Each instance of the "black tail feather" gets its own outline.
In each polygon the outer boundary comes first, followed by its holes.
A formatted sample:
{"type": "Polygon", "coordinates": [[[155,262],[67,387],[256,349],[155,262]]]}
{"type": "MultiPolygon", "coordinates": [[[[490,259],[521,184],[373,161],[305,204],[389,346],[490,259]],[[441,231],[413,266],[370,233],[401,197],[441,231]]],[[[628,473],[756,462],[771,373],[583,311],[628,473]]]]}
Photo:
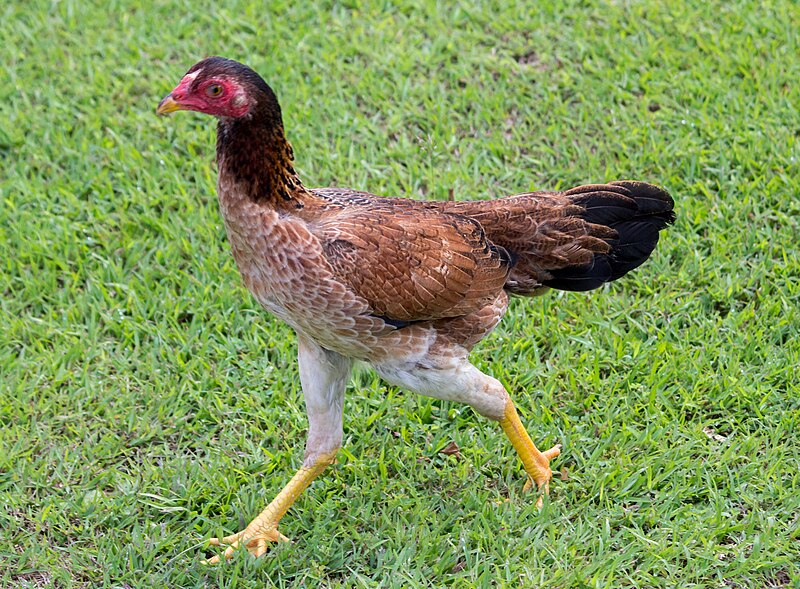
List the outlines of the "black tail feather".
{"type": "Polygon", "coordinates": [[[583,195],[577,198],[573,199],[573,203],[583,206],[586,212],[581,215],[583,219],[591,223],[610,226],[619,221],[628,219],[637,214],[638,208],[637,203],[634,199],[615,193],[603,191],[599,191],[583,195]]]}
{"type": "Polygon", "coordinates": [[[618,238],[607,240],[612,247],[608,253],[595,255],[591,263],[551,271],[552,278],[543,282],[547,287],[571,291],[585,291],[597,288],[606,282],[616,280],[642,264],[651,254],[659,240],[659,232],[674,221],[673,200],[667,192],[660,188],[646,183],[630,181],[612,182],[613,191],[599,187],[585,187],[571,191],[574,196],[573,202],[586,210],[581,216],[585,221],[610,227],[616,231],[618,238]]]}
{"type": "Polygon", "coordinates": [[[573,266],[551,272],[553,278],[542,282],[545,286],[559,290],[581,292],[596,289],[606,282],[610,281],[613,272],[608,255],[596,255],[591,264],[578,267],[573,266]]]}

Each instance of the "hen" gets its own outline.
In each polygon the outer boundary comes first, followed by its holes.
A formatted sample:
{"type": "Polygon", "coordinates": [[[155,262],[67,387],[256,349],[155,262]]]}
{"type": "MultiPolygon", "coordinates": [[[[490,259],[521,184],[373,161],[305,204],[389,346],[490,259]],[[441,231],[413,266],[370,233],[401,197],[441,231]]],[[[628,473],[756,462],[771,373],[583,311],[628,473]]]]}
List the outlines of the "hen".
{"type": "Polygon", "coordinates": [[[256,556],[264,553],[269,542],[287,540],[278,530],[278,523],[303,490],[333,461],[342,440],[343,395],[355,359],[368,363],[385,381],[423,395],[466,403],[501,427],[520,456],[530,481],[546,494],[551,477],[550,460],[560,454],[559,445],[540,453],[526,432],[502,383],[478,370],[468,360],[469,351],[497,325],[507,309],[509,294],[527,296],[553,289],[588,291],[621,277],[644,262],[653,250],[663,229],[674,220],[673,201],[665,191],[653,185],[631,181],[582,186],[563,192],[532,192],[489,201],[459,202],[423,202],[402,198],[384,198],[349,189],[304,187],[293,166],[293,151],[285,137],[280,107],[271,88],[251,68],[231,60],[213,56],[196,63],[157,107],[158,115],[188,109],[218,117],[218,198],[232,252],[246,286],[262,306],[289,324],[298,333],[299,373],[310,424],[303,465],[281,492],[242,532],[211,543],[226,546],[225,559],[241,544],[256,556]]]}

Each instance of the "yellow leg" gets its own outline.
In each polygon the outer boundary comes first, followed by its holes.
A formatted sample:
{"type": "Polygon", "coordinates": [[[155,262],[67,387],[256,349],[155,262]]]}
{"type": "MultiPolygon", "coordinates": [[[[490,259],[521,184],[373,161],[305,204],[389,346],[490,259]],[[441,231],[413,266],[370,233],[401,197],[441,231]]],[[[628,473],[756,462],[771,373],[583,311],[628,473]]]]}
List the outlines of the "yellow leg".
{"type": "MultiPolygon", "coordinates": [[[[221,539],[211,539],[210,544],[214,546],[227,545],[223,558],[230,559],[238,546],[245,545],[250,553],[257,557],[266,553],[268,542],[289,542],[289,539],[277,530],[278,523],[302,492],[324,471],[326,467],[334,461],[336,451],[320,456],[313,465],[300,468],[290,481],[267,507],[241,532],[221,539]]],[[[220,562],[220,556],[214,556],[203,564],[215,564],[220,562]]]]}
{"type": "MultiPolygon", "coordinates": [[[[543,453],[538,450],[529,436],[519,418],[513,403],[509,397],[506,404],[503,418],[500,421],[500,425],[520,457],[526,471],[530,478],[526,484],[525,491],[531,488],[531,480],[536,484],[538,489],[545,494],[549,494],[549,483],[552,477],[552,472],[549,466],[550,459],[557,457],[560,453],[561,446],[557,445],[543,453]]],[[[541,508],[543,503],[542,495],[539,495],[536,506],[541,508]]]]}

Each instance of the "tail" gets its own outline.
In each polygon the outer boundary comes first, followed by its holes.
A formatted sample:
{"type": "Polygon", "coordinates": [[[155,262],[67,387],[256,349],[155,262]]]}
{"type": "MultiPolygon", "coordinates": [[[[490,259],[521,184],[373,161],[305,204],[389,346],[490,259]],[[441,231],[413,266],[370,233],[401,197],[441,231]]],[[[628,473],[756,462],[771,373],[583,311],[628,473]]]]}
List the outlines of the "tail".
{"type": "Polygon", "coordinates": [[[530,296],[540,293],[547,287],[571,291],[587,291],[619,278],[640,265],[650,256],[658,241],[660,231],[674,221],[673,200],[664,189],[642,182],[622,181],[608,184],[581,186],[565,192],[533,192],[487,201],[466,201],[441,203],[444,210],[470,217],[481,224],[490,242],[505,249],[510,255],[512,265],[504,287],[511,294],[530,296]]]}
{"type": "Polygon", "coordinates": [[[614,232],[605,238],[598,235],[609,247],[596,250],[591,257],[562,267],[547,270],[548,277],[543,276],[542,284],[547,287],[570,291],[588,291],[620,278],[646,261],[658,243],[660,231],[672,223],[675,219],[673,199],[666,191],[656,186],[637,181],[621,181],[603,185],[578,187],[563,193],[572,203],[584,209],[576,215],[591,226],[609,227],[614,232]]]}

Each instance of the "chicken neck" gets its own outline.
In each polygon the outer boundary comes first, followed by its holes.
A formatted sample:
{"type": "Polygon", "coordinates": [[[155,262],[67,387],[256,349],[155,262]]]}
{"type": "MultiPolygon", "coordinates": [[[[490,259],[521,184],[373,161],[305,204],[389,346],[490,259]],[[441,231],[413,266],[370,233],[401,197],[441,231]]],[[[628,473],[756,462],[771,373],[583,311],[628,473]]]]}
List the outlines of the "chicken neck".
{"type": "MultiPolygon", "coordinates": [[[[247,117],[235,118],[222,117],[219,121],[217,143],[217,158],[220,186],[235,187],[234,192],[249,201],[283,213],[295,213],[303,209],[305,202],[313,198],[310,192],[305,189],[294,168],[293,149],[285,137],[277,100],[270,106],[268,96],[264,96],[266,104],[247,117]]],[[[221,190],[220,199],[225,196],[221,190]]]]}

